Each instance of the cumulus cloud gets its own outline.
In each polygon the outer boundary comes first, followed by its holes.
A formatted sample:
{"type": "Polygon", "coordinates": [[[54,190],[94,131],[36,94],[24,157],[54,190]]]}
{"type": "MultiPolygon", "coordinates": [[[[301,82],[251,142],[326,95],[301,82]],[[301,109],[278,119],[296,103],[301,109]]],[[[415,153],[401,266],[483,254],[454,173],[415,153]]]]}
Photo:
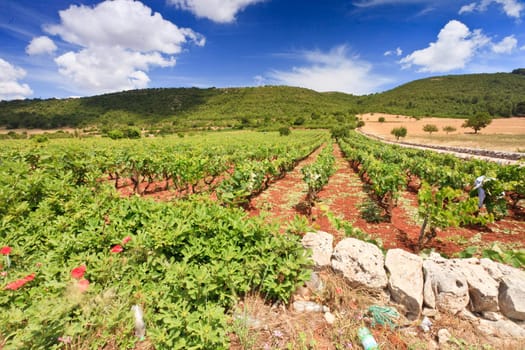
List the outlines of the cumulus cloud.
{"type": "Polygon", "coordinates": [[[517,39],[512,35],[504,38],[501,42],[493,44],[492,47],[492,51],[499,54],[507,54],[512,52],[517,46],[517,39]]]}
{"type": "Polygon", "coordinates": [[[401,59],[400,62],[404,68],[408,68],[414,65],[420,67],[419,72],[441,73],[463,68],[472,59],[479,49],[489,44],[491,40],[479,30],[470,31],[468,27],[459,21],[452,20],[441,29],[436,42],[431,43],[427,48],[415,51],[401,59]]]}
{"type": "Polygon", "coordinates": [[[169,3],[179,8],[190,11],[198,17],[207,18],[215,22],[224,23],[229,23],[234,21],[237,13],[243,10],[248,6],[254,4],[264,1],[265,0],[168,0],[169,3]]]}
{"type": "Polygon", "coordinates": [[[14,66],[8,62],[0,58],[0,100],[4,100],[23,99],[31,95],[33,92],[29,86],[29,85],[21,83],[17,81],[25,77],[26,73],[23,69],[18,67],[14,66]]]}
{"type": "Polygon", "coordinates": [[[459,14],[467,13],[477,11],[481,12],[486,11],[489,6],[494,3],[502,6],[503,10],[507,16],[517,18],[521,18],[521,13],[525,8],[524,4],[517,0],[483,0],[478,2],[474,2],[467,5],[461,7],[459,14]]]}
{"type": "Polygon", "coordinates": [[[307,64],[300,67],[294,67],[288,71],[275,70],[269,73],[269,78],[278,84],[297,86],[312,89],[318,91],[338,91],[360,95],[375,92],[381,86],[389,82],[387,79],[373,75],[371,64],[361,60],[355,56],[348,56],[347,47],[343,45],[333,49],[328,52],[314,51],[307,51],[302,53],[301,57],[307,64]]]}
{"type": "Polygon", "coordinates": [[[113,0],[100,3],[93,7],[81,5],[72,5],[68,9],[59,12],[61,23],[54,25],[49,25],[44,28],[47,33],[59,36],[65,41],[79,47],[78,51],[70,51],[56,58],[55,62],[59,67],[59,72],[70,79],[79,89],[97,93],[146,87],[150,79],[147,74],[149,69],[156,66],[163,67],[174,66],[176,61],[174,55],[181,52],[185,44],[192,42],[199,46],[205,45],[205,37],[188,28],[180,28],[171,22],[166,20],[158,13],[153,13],[151,9],[139,1],[129,0],[113,0]]]}
{"type": "Polygon", "coordinates": [[[108,91],[126,90],[132,88],[146,88],[150,80],[146,73],[149,66],[154,66],[167,67],[175,65],[175,58],[167,59],[157,52],[149,53],[143,53],[135,51],[130,51],[117,46],[96,46],[76,52],[69,52],[56,58],[55,60],[59,67],[59,72],[73,81],[75,85],[83,90],[108,91]]]}
{"type": "Polygon", "coordinates": [[[403,52],[402,49],[398,47],[396,50],[389,50],[384,53],[384,56],[390,56],[392,55],[401,56],[403,52]]]}
{"type": "Polygon", "coordinates": [[[39,36],[41,37],[34,38],[26,48],[26,52],[28,55],[49,54],[53,54],[57,49],[57,47],[53,41],[49,37],[45,36],[39,36]]]}

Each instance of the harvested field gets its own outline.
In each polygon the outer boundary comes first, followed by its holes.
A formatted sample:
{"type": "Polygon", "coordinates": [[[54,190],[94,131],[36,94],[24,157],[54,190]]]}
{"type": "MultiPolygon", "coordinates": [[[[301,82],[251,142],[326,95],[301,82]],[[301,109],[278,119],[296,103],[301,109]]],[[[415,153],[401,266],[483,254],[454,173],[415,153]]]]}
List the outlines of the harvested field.
{"type": "Polygon", "coordinates": [[[365,122],[365,126],[361,128],[364,132],[380,136],[389,140],[396,140],[390,133],[393,128],[403,126],[407,128],[407,135],[403,140],[408,142],[459,147],[479,148],[486,149],[512,152],[525,151],[525,118],[508,118],[494,119],[490,125],[475,134],[471,128],[463,128],[464,119],[444,118],[428,117],[417,120],[411,117],[399,115],[394,115],[379,113],[369,113],[358,116],[365,122]],[[430,135],[428,132],[423,131],[423,125],[430,124],[437,126],[438,130],[430,135]],[[447,126],[451,126],[457,129],[447,134],[442,129],[447,126]],[[385,118],[384,123],[377,120],[381,117],[385,118]]]}

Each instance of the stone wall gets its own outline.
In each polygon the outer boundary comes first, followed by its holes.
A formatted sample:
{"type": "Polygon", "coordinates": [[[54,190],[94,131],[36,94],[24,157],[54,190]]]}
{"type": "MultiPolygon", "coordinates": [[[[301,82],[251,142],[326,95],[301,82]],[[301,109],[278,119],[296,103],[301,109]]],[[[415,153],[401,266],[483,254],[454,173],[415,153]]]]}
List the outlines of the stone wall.
{"type": "Polygon", "coordinates": [[[388,293],[392,302],[397,303],[408,319],[417,320],[424,314],[431,314],[437,312],[445,312],[474,320],[480,330],[489,335],[495,334],[515,338],[525,338],[525,271],[486,259],[446,259],[433,252],[427,259],[397,248],[390,250],[385,254],[375,245],[352,238],[345,238],[332,248],[333,236],[324,232],[310,232],[303,237],[303,247],[312,250],[312,257],[316,268],[330,268],[343,275],[351,286],[363,286],[374,289],[380,289],[388,293]]]}

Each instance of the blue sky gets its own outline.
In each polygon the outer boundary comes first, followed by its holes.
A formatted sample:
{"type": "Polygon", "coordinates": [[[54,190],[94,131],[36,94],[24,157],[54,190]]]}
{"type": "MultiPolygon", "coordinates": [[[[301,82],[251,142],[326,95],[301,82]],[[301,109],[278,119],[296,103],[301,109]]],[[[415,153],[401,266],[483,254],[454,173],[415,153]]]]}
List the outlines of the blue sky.
{"type": "Polygon", "coordinates": [[[503,72],[525,67],[525,1],[521,0],[248,0],[97,0],[0,0],[0,100],[84,96],[131,89],[161,87],[218,87],[276,85],[298,86],[320,91],[339,91],[360,95],[384,91],[413,80],[436,75],[503,72]]]}

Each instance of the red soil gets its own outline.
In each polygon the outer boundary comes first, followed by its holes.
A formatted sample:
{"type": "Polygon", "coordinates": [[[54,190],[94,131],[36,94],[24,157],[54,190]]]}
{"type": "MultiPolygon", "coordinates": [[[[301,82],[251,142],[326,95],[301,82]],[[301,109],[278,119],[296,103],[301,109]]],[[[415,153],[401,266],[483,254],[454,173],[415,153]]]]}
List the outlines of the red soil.
{"type": "MultiPolygon", "coordinates": [[[[391,222],[373,223],[368,223],[361,217],[359,207],[368,196],[363,187],[363,183],[344,158],[339,147],[334,145],[337,171],[330,179],[329,183],[319,194],[319,201],[313,209],[309,220],[314,228],[334,234],[337,242],[346,236],[342,230],[337,230],[330,222],[327,213],[334,215],[338,218],[350,222],[354,228],[358,228],[376,239],[381,239],[386,249],[400,248],[413,252],[417,252],[417,245],[420,229],[417,216],[417,195],[407,191],[402,193],[397,205],[393,210],[391,222]]],[[[432,248],[439,252],[449,255],[459,252],[472,245],[488,248],[495,242],[515,248],[525,248],[525,222],[523,218],[524,211],[522,207],[517,217],[507,217],[502,220],[484,227],[466,228],[451,228],[438,232],[438,236],[429,242],[425,248],[432,248]]],[[[283,179],[273,184],[263,193],[252,201],[251,215],[257,215],[262,211],[267,213],[269,217],[280,221],[282,230],[295,215],[301,215],[301,201],[305,199],[306,191],[300,170],[303,166],[313,161],[317,154],[313,155],[301,163],[283,179]]]]}

